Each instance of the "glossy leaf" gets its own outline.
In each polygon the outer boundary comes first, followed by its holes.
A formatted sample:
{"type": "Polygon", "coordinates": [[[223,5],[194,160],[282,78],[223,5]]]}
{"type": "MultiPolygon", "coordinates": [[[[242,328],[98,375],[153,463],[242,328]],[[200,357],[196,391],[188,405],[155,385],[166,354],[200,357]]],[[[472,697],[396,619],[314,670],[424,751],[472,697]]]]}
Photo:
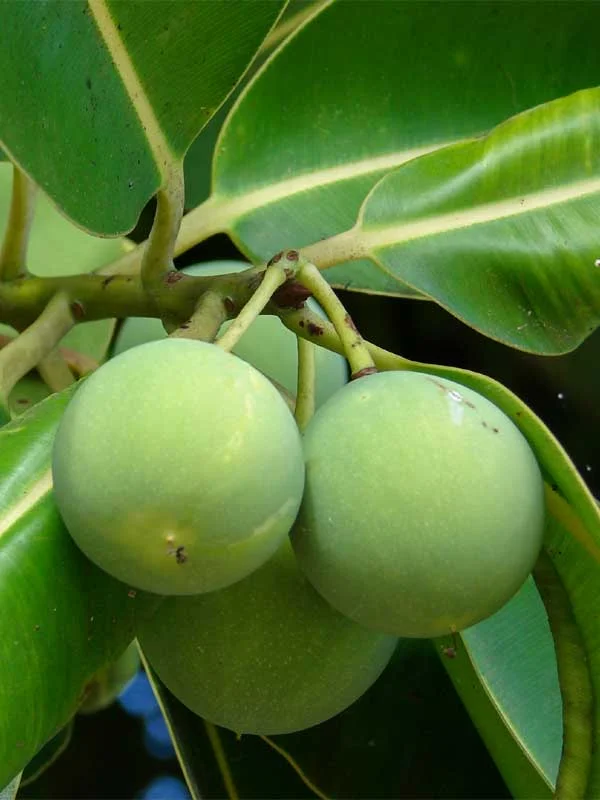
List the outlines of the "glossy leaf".
{"type": "MultiPolygon", "coordinates": [[[[372,798],[374,785],[380,798],[478,797],[509,797],[494,768],[488,759],[469,718],[463,711],[428,641],[401,640],[395,655],[383,674],[364,696],[343,713],[316,727],[294,734],[272,737],[273,742],[291,756],[309,780],[329,797],[372,798]]],[[[152,684],[172,734],[180,762],[193,798],[244,797],[313,798],[314,794],[285,759],[258,736],[247,735],[239,738],[230,731],[207,724],[178,701],[149,668],[152,684]]]]}
{"type": "Polygon", "coordinates": [[[6,46],[1,50],[0,138],[6,151],[78,224],[95,232],[111,235],[131,230],[147,200],[166,182],[170,171],[181,159],[194,138],[231,91],[283,8],[284,0],[229,0],[225,3],[185,3],[170,0],[148,3],[141,0],[80,0],[68,3],[14,3],[3,8],[3,30],[6,46]]]}
{"type": "MultiPolygon", "coordinates": [[[[94,237],[74,225],[61,214],[47,196],[40,192],[37,197],[35,214],[28,247],[28,268],[34,275],[47,276],[71,275],[93,271],[125,252],[127,248],[125,240],[94,237]]],[[[114,320],[103,320],[80,324],[63,339],[63,346],[82,352],[99,362],[104,359],[114,328],[114,320]]],[[[0,164],[0,242],[3,237],[10,204],[12,181],[12,164],[0,164]]],[[[8,327],[0,324],[0,334],[12,332],[8,327]]]]}
{"type": "Polygon", "coordinates": [[[71,740],[73,728],[73,719],[66,725],[59,732],[48,741],[27,765],[22,774],[21,785],[24,786],[36,780],[60,757],[67,748],[71,740]]]}
{"type": "Polygon", "coordinates": [[[262,44],[244,77],[222,106],[212,117],[194,141],[186,153],[184,161],[185,179],[185,206],[191,208],[203,202],[210,195],[212,160],[216,143],[223,123],[244,86],[271,52],[303,22],[308,16],[316,11],[318,6],[322,5],[322,0],[290,0],[284,10],[276,25],[262,44]]]}
{"type": "MultiPolygon", "coordinates": [[[[503,610],[489,620],[464,632],[458,657],[445,665],[514,795],[525,798],[550,797],[557,775],[563,741],[561,724],[563,715],[572,713],[572,709],[562,710],[551,636],[537,590],[530,584],[503,610]]],[[[600,566],[554,515],[549,516],[545,538],[545,546],[566,592],[585,651],[585,662],[592,685],[592,715],[585,722],[590,740],[596,742],[600,725],[600,713],[597,700],[600,690],[600,620],[597,613],[600,566]]],[[[592,756],[585,797],[597,797],[600,790],[600,754],[592,747],[592,756]]],[[[585,753],[577,753],[584,761],[585,753]]]]}
{"type": "MultiPolygon", "coordinates": [[[[350,232],[348,247],[363,256],[368,255],[385,270],[433,299],[480,332],[519,349],[546,354],[560,354],[576,348],[600,323],[600,268],[597,220],[600,209],[600,89],[582,91],[515,116],[482,139],[445,148],[406,165],[385,177],[375,186],[362,207],[356,228],[350,232]]],[[[344,273],[351,279],[351,263],[344,273]]]]}
{"type": "MultiPolygon", "coordinates": [[[[218,231],[227,231],[249,257],[260,262],[286,246],[302,247],[350,228],[367,193],[385,173],[419,154],[460,139],[482,133],[517,112],[598,82],[594,32],[600,23],[600,6],[594,2],[579,3],[575,15],[567,4],[550,4],[541,15],[536,5],[518,2],[378,2],[376,14],[366,0],[340,0],[329,4],[283,43],[245,89],[223,128],[213,163],[213,194],[208,203],[185,219],[179,248],[218,231]]],[[[349,271],[336,266],[326,273],[331,283],[388,294],[413,294],[393,276],[364,260],[349,271]]]]}
{"type": "Polygon", "coordinates": [[[540,800],[552,797],[562,747],[562,709],[553,643],[544,607],[531,577],[517,595],[500,611],[489,619],[463,632],[455,641],[449,638],[437,640],[438,651],[453,683],[513,795],[521,800],[540,800]],[[449,647],[453,657],[446,656],[449,647]]]}
{"type": "Polygon", "coordinates": [[[21,776],[19,773],[4,789],[0,789],[0,800],[15,800],[19,788],[21,776]]]}
{"type": "Polygon", "coordinates": [[[135,613],[157,601],[119,583],[93,566],[75,546],[61,521],[53,501],[50,463],[51,449],[56,426],[72,392],[68,391],[51,397],[0,430],[0,625],[0,661],[2,668],[0,687],[0,787],[11,780],[55,733],[66,724],[76,711],[88,681],[99,669],[120,655],[132,639],[135,613]]]}

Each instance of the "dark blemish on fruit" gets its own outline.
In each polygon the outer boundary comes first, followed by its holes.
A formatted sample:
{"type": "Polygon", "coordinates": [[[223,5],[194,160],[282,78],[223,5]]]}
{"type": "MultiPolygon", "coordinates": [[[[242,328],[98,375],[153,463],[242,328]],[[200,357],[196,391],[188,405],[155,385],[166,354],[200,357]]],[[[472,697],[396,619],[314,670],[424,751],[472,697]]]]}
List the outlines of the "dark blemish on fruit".
{"type": "Polygon", "coordinates": [[[298,251],[294,250],[290,250],[286,252],[286,259],[289,261],[295,262],[299,260],[299,255],[298,251]]]}
{"type": "Polygon", "coordinates": [[[492,429],[495,434],[499,433],[499,429],[496,427],[495,427],[492,429]]]}
{"type": "Polygon", "coordinates": [[[307,327],[308,332],[312,336],[319,336],[324,333],[324,329],[320,326],[312,322],[308,322],[307,327]]]}
{"type": "Polygon", "coordinates": [[[117,276],[113,275],[105,278],[102,282],[102,288],[106,288],[116,277],[117,276]]]}
{"type": "Polygon", "coordinates": [[[70,310],[74,317],[78,320],[82,319],[85,315],[84,307],[80,301],[76,300],[70,304],[70,310]]]}
{"type": "Polygon", "coordinates": [[[128,592],[128,597],[131,598],[135,598],[137,594],[137,591],[133,589],[130,589],[128,592]]]}
{"type": "Polygon", "coordinates": [[[433,378],[429,377],[425,379],[431,382],[441,390],[445,393],[449,392],[448,391],[448,388],[443,384],[433,378]]]}
{"type": "Polygon", "coordinates": [[[267,266],[270,266],[275,264],[279,262],[283,256],[283,251],[281,251],[277,253],[267,262],[267,266]]]}
{"type": "Polygon", "coordinates": [[[350,378],[351,381],[373,374],[377,373],[377,367],[365,367],[357,372],[352,374],[350,378]]]}
{"type": "Polygon", "coordinates": [[[228,296],[223,299],[224,307],[228,314],[232,314],[235,310],[235,304],[232,298],[228,296]]]}
{"type": "Polygon", "coordinates": [[[299,323],[299,327],[303,328],[305,327],[305,323],[304,320],[300,320],[299,323]]]}
{"type": "Polygon", "coordinates": [[[175,559],[178,564],[182,564],[186,562],[188,557],[185,551],[185,546],[178,546],[175,552],[175,559]]]}
{"type": "Polygon", "coordinates": [[[166,275],[164,281],[167,285],[171,285],[176,283],[184,278],[185,276],[184,274],[175,270],[170,270],[166,275]]]}

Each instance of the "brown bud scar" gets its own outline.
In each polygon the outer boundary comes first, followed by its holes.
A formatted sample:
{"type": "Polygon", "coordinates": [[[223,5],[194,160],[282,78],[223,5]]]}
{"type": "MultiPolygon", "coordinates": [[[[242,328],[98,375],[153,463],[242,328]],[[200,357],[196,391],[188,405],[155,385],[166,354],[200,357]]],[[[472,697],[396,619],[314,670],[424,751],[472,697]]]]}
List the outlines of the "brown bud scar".
{"type": "Polygon", "coordinates": [[[283,251],[281,251],[277,253],[267,262],[267,266],[270,266],[275,264],[279,262],[283,256],[283,251]]]}
{"type": "Polygon", "coordinates": [[[85,316],[85,311],[83,306],[81,302],[76,300],[70,304],[70,308],[71,312],[75,318],[75,319],[80,320],[85,316]]]}
{"type": "Polygon", "coordinates": [[[295,250],[290,250],[286,252],[286,258],[288,261],[292,261],[294,262],[299,260],[299,252],[295,250]]]}
{"type": "Polygon", "coordinates": [[[307,329],[308,333],[312,336],[319,336],[324,333],[324,329],[320,326],[312,322],[308,322],[307,329]]]}
{"type": "Polygon", "coordinates": [[[183,279],[185,276],[184,274],[175,270],[171,270],[165,275],[164,281],[167,285],[171,285],[183,279]]]}
{"type": "Polygon", "coordinates": [[[303,307],[306,300],[313,295],[308,289],[298,282],[290,279],[280,286],[272,296],[272,300],[277,307],[299,309],[303,307]]]}
{"type": "Polygon", "coordinates": [[[376,367],[366,367],[351,375],[350,380],[356,380],[360,378],[365,377],[372,374],[376,374],[378,371],[376,367]]]}

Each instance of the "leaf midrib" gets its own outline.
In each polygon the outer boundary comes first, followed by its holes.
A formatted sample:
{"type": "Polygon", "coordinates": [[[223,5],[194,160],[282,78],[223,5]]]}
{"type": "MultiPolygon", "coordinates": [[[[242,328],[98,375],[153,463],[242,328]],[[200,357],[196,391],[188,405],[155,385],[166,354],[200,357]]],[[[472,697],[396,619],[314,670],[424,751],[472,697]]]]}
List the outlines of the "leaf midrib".
{"type": "Polygon", "coordinates": [[[0,514],[0,538],[11,529],[16,522],[23,517],[51,491],[53,484],[51,468],[48,468],[32,485],[28,487],[24,495],[15,503],[11,505],[0,514]]]}

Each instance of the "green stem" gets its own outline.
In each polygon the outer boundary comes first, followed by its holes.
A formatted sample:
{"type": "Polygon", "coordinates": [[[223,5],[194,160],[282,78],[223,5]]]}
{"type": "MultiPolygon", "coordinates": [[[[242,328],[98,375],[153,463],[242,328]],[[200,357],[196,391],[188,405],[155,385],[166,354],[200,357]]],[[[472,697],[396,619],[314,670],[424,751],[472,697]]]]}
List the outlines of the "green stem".
{"type": "Polygon", "coordinates": [[[227,758],[218,730],[215,725],[203,719],[206,732],[214,753],[224,785],[229,800],[239,800],[239,796],[227,758]]]}
{"type": "Polygon", "coordinates": [[[10,211],[5,236],[0,253],[0,280],[9,281],[26,272],[26,255],[30,231],[34,215],[37,187],[18,167],[13,166],[13,180],[10,211]]]}
{"type": "Polygon", "coordinates": [[[14,340],[0,351],[0,407],[6,415],[8,409],[8,398],[16,383],[54,349],[63,337],[73,326],[75,321],[66,295],[60,294],[53,297],[38,318],[14,340]]]}
{"type": "Polygon", "coordinates": [[[64,356],[60,352],[59,348],[55,348],[44,358],[37,364],[37,370],[41,377],[53,393],[60,391],[75,383],[75,379],[64,356]]]}
{"type": "Polygon", "coordinates": [[[231,350],[265,307],[275,292],[289,277],[285,267],[277,261],[268,265],[262,280],[257,289],[225,332],[215,343],[227,351],[231,350]]]}
{"type": "Polygon", "coordinates": [[[211,289],[228,298],[232,308],[241,308],[252,295],[256,287],[257,278],[255,271],[250,270],[240,273],[217,276],[191,276],[176,272],[169,273],[167,280],[163,281],[153,297],[149,296],[143,287],[140,277],[85,274],[50,278],[30,276],[5,283],[0,282],[0,320],[18,330],[22,330],[34,321],[55,294],[65,292],[78,306],[78,321],[86,321],[134,316],[147,317],[170,317],[177,326],[188,319],[194,311],[202,294],[211,289]]]}
{"type": "Polygon", "coordinates": [[[366,344],[340,300],[315,265],[302,259],[297,274],[297,280],[309,289],[329,317],[338,334],[351,369],[351,380],[373,373],[377,371],[372,357],[366,344]]]}
{"type": "Polygon", "coordinates": [[[173,267],[174,246],[183,216],[184,196],[183,169],[180,164],[173,172],[166,186],[157,193],[157,205],[154,221],[150,235],[143,252],[140,272],[143,286],[146,292],[158,302],[160,298],[160,290],[165,276],[173,267]]]}
{"type": "Polygon", "coordinates": [[[315,345],[301,337],[297,337],[298,359],[298,378],[297,383],[298,387],[295,411],[295,418],[300,431],[304,431],[313,416],[315,408],[315,345]]]}
{"type": "Polygon", "coordinates": [[[270,737],[260,734],[260,738],[272,748],[276,752],[283,757],[296,773],[309,790],[313,792],[321,800],[329,800],[328,796],[314,783],[313,783],[293,757],[283,748],[275,743],[270,737]]]}
{"type": "Polygon", "coordinates": [[[592,719],[593,707],[593,693],[585,648],[566,592],[559,575],[549,555],[543,551],[534,569],[533,576],[545,606],[554,642],[563,710],[563,746],[554,795],[555,800],[573,800],[586,797],[594,743],[592,719]]]}
{"type": "Polygon", "coordinates": [[[220,293],[210,290],[202,295],[196,308],[190,318],[171,333],[169,338],[185,338],[213,342],[217,335],[221,326],[227,320],[227,312],[223,297],[220,293]]]}

